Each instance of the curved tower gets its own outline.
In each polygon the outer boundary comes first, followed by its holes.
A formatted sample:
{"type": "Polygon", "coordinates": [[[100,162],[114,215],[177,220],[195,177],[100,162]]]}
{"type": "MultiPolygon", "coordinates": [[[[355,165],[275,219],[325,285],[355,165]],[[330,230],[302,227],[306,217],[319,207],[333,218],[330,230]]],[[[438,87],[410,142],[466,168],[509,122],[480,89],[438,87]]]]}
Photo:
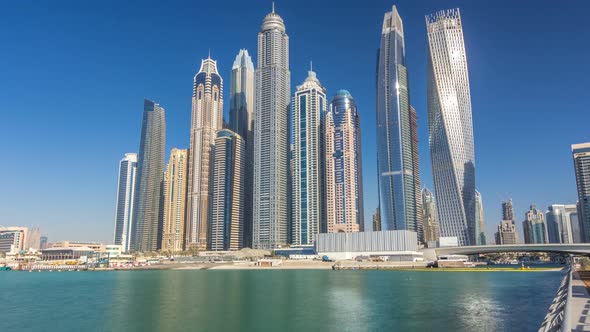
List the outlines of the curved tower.
{"type": "Polygon", "coordinates": [[[254,166],[253,239],[253,247],[261,249],[273,249],[286,244],[287,240],[288,215],[289,149],[289,119],[290,85],[289,56],[289,41],[282,18],[274,12],[274,5],[273,11],[264,18],[258,37],[258,58],[255,78],[254,166]]]}
{"type": "Polygon", "coordinates": [[[144,103],[144,109],[137,167],[137,177],[135,197],[135,211],[133,215],[131,247],[135,250],[140,252],[157,251],[161,243],[161,199],[165,157],[165,110],[156,103],[146,99],[144,103]]]}
{"type": "Polygon", "coordinates": [[[475,162],[471,103],[467,63],[460,14],[458,8],[438,12],[426,17],[429,48],[428,81],[427,90],[428,104],[429,141],[441,236],[458,238],[459,245],[475,245],[476,239],[475,162]]]}
{"type": "Polygon", "coordinates": [[[203,60],[199,71],[194,78],[192,102],[192,111],[191,134],[189,154],[189,170],[187,204],[187,214],[188,226],[186,230],[186,248],[193,247],[203,250],[207,248],[207,234],[209,199],[210,190],[209,186],[211,153],[217,131],[222,129],[223,113],[223,81],[217,70],[216,62],[209,57],[203,60]]]}
{"type": "Polygon", "coordinates": [[[385,14],[382,28],[381,43],[378,56],[377,91],[377,146],[378,164],[379,206],[381,217],[381,230],[409,230],[417,232],[422,229],[419,225],[417,194],[415,172],[416,164],[418,159],[417,155],[415,133],[412,129],[412,111],[410,103],[408,75],[405,62],[405,50],[403,24],[396,7],[393,5],[392,11],[385,14]]]}
{"type": "Polygon", "coordinates": [[[339,90],[333,98],[330,104],[330,108],[325,117],[325,139],[324,143],[325,155],[326,215],[327,232],[356,232],[364,230],[364,221],[361,150],[361,141],[360,122],[355,101],[349,92],[345,90],[339,90]]]}

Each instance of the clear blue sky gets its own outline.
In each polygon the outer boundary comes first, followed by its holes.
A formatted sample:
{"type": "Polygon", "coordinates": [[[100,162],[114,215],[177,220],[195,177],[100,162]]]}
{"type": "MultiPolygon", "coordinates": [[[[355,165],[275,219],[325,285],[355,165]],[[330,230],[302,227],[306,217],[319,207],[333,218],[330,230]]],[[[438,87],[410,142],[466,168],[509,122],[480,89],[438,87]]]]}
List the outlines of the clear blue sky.
{"type": "MultiPolygon", "coordinates": [[[[270,11],[271,1],[219,1],[208,2],[120,1],[6,1],[1,3],[0,40],[0,96],[2,100],[0,128],[0,225],[39,225],[50,241],[79,240],[112,241],[118,162],[125,152],[137,152],[140,133],[143,97],[153,99],[166,108],[167,148],[188,146],[192,80],[209,48],[225,81],[226,114],[229,103],[229,75],[234,57],[241,47],[256,55],[257,34],[263,17],[270,11]]],[[[463,21],[473,104],[477,188],[483,195],[488,238],[500,221],[500,199],[513,197],[519,230],[524,213],[532,202],[544,209],[551,203],[576,203],[577,197],[569,144],[590,141],[590,92],[590,25],[586,22],[590,1],[410,1],[335,1],[299,0],[276,2],[277,12],[284,18],[290,38],[292,88],[304,81],[310,60],[330,97],[341,88],[349,90],[357,101],[362,124],[362,131],[366,217],[369,221],[376,206],[375,97],[375,71],[383,14],[396,3],[404,22],[412,102],[419,116],[420,160],[423,185],[433,188],[427,136],[426,84],[427,45],[424,15],[442,9],[460,7],[463,21]]]]}

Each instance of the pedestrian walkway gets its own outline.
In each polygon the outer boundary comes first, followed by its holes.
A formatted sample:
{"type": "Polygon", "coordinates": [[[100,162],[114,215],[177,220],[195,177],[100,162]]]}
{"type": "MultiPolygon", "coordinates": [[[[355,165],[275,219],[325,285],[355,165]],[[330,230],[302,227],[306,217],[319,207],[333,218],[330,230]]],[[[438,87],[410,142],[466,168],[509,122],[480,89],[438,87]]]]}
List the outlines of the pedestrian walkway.
{"type": "Polygon", "coordinates": [[[567,315],[569,318],[571,331],[590,331],[590,297],[587,286],[584,282],[585,281],[590,284],[590,273],[584,272],[577,273],[579,272],[574,271],[572,276],[571,287],[571,297],[569,301],[567,310],[569,310],[567,315]]]}

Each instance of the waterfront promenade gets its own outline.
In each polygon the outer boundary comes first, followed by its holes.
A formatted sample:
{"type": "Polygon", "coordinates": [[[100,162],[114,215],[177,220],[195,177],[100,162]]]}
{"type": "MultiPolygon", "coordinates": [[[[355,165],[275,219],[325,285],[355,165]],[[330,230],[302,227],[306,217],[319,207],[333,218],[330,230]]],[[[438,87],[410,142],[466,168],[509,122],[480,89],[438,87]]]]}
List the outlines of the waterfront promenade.
{"type": "Polygon", "coordinates": [[[571,283],[571,294],[568,298],[569,306],[569,310],[568,314],[569,318],[569,327],[571,331],[590,331],[590,295],[588,291],[588,287],[585,283],[580,274],[590,283],[590,276],[583,272],[579,273],[573,271],[571,283]]]}
{"type": "Polygon", "coordinates": [[[590,282],[590,272],[571,269],[564,277],[541,325],[539,332],[554,332],[559,331],[563,332],[578,331],[590,331],[590,295],[588,289],[590,282]]]}

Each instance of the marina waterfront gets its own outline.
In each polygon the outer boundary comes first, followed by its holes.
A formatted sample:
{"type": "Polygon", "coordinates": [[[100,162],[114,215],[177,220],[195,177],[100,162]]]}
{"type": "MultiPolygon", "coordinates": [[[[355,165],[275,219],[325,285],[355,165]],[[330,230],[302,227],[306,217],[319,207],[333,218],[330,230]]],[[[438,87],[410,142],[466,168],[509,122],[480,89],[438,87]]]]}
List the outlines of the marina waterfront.
{"type": "Polygon", "coordinates": [[[409,331],[537,331],[563,277],[563,272],[545,272],[525,273],[509,272],[481,273],[397,271],[263,270],[148,270],[144,271],[77,272],[14,272],[0,273],[0,295],[1,331],[280,331],[369,331],[386,330],[409,331]]]}

